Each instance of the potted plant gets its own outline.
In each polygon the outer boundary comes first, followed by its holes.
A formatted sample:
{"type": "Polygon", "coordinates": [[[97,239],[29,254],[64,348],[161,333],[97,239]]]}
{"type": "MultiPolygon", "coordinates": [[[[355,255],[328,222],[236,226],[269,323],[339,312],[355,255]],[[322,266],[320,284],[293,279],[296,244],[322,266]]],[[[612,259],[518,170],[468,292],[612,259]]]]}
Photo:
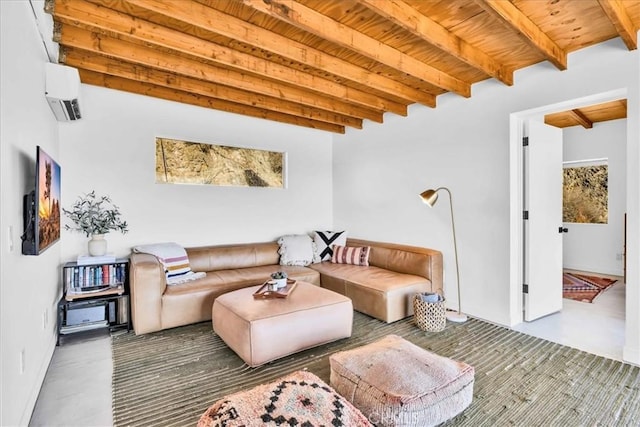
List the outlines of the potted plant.
{"type": "Polygon", "coordinates": [[[89,193],[79,197],[69,210],[63,208],[64,214],[71,219],[75,226],[65,225],[65,230],[78,231],[83,232],[87,237],[91,237],[88,244],[89,254],[92,256],[101,256],[106,254],[107,246],[107,242],[103,236],[111,231],[121,231],[124,235],[128,230],[128,226],[127,222],[122,220],[118,206],[114,205],[109,196],[96,196],[95,191],[89,193]]]}
{"type": "Polygon", "coordinates": [[[287,280],[288,276],[286,272],[281,271],[277,271],[277,272],[271,274],[271,279],[276,282],[278,288],[283,288],[287,286],[287,280]]]}

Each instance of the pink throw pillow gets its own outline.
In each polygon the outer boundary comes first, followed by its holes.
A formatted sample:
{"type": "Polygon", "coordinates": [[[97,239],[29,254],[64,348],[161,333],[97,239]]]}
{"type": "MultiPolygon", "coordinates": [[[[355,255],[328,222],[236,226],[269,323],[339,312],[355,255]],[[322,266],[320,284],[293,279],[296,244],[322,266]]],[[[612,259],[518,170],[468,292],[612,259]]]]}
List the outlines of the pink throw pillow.
{"type": "Polygon", "coordinates": [[[331,260],[332,263],[343,264],[349,264],[363,266],[369,266],[369,259],[370,247],[353,247],[334,245],[333,248],[333,254],[331,260]]]}

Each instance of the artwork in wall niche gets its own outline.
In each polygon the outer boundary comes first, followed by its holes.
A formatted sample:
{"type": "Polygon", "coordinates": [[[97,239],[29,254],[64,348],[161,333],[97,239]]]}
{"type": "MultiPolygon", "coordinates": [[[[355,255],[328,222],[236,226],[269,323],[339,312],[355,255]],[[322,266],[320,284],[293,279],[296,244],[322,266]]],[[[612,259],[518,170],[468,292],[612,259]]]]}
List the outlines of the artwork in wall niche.
{"type": "Polygon", "coordinates": [[[239,186],[285,188],[285,165],[286,153],[199,143],[163,138],[156,138],[156,183],[186,184],[205,184],[221,186],[239,186]]]}
{"type": "Polygon", "coordinates": [[[608,165],[606,161],[598,161],[572,162],[565,162],[563,170],[563,222],[578,223],[608,224],[608,165]]]}

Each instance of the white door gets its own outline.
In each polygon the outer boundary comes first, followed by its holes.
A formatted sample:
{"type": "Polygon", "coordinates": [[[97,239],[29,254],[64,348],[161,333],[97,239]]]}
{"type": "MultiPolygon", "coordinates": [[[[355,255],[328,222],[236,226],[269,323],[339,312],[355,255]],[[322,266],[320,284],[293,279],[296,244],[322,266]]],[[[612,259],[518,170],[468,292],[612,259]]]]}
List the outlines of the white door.
{"type": "Polygon", "coordinates": [[[529,286],[524,295],[524,317],[526,321],[531,321],[558,311],[562,310],[562,178],[562,130],[539,122],[529,121],[529,145],[525,149],[525,208],[528,212],[528,220],[525,220],[525,249],[524,260],[525,284],[529,286]]]}

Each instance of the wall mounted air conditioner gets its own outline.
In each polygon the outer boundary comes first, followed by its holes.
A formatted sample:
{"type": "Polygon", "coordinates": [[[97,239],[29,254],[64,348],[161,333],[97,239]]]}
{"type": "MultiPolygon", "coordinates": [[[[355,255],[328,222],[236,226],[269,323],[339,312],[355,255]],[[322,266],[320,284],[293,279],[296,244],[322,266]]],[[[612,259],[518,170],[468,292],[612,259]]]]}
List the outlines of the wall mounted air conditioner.
{"type": "Polygon", "coordinates": [[[45,63],[45,70],[46,77],[45,88],[45,93],[48,103],[58,121],[66,121],[79,120],[81,116],[78,99],[80,88],[80,77],[77,69],[62,65],[51,63],[45,63]]]}

